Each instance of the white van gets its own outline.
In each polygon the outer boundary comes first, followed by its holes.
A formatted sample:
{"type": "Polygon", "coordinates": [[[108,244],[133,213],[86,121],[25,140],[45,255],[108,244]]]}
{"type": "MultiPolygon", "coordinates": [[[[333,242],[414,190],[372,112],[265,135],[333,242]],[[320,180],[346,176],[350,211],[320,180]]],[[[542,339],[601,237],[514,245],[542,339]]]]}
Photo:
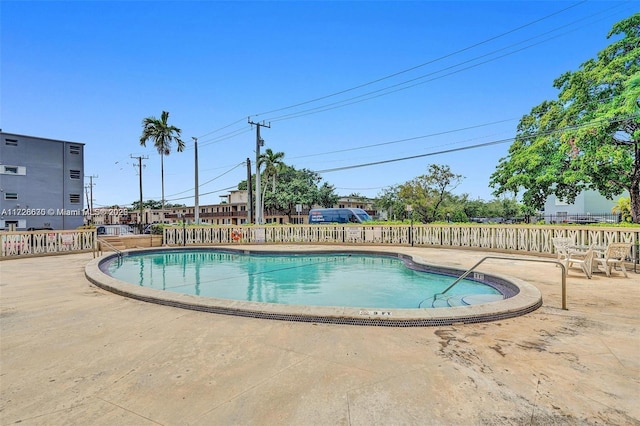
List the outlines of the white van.
{"type": "Polygon", "coordinates": [[[363,209],[355,208],[322,208],[318,209],[311,209],[309,213],[309,224],[328,223],[361,223],[371,221],[372,219],[363,209]]]}
{"type": "Polygon", "coordinates": [[[96,227],[98,235],[119,236],[117,235],[133,235],[133,233],[128,225],[100,225],[96,227]]]}

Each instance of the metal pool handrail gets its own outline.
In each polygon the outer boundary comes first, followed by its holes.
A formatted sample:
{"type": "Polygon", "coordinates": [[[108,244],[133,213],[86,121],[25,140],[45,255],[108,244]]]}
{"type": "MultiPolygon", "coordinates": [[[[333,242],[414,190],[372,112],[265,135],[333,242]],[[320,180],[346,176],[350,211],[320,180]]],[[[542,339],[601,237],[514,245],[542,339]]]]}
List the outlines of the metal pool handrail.
{"type": "Polygon", "coordinates": [[[102,239],[98,239],[98,243],[100,244],[104,244],[105,245],[115,252],[117,255],[118,259],[122,258],[122,252],[113,246],[113,245],[106,241],[102,239]]]}
{"type": "MultiPolygon", "coordinates": [[[[440,293],[433,294],[433,301],[435,301],[437,296],[442,295],[446,293],[457,284],[469,275],[473,270],[487,259],[510,260],[526,261],[530,262],[547,263],[552,263],[558,265],[562,268],[562,310],[568,310],[566,306],[566,274],[567,276],[566,266],[561,262],[556,260],[536,259],[512,257],[500,256],[485,256],[479,261],[464,273],[443,291],[440,293]]],[[[419,303],[418,308],[421,308],[422,303],[431,298],[431,296],[426,298],[419,303]]]]}

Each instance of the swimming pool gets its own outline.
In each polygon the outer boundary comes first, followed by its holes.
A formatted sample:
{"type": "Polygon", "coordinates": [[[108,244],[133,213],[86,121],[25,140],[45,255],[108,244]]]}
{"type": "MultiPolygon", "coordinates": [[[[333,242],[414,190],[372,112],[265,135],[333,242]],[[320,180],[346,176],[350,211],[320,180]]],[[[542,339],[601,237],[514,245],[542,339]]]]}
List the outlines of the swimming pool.
{"type": "MultiPolygon", "coordinates": [[[[227,299],[293,305],[328,306],[343,306],[378,309],[417,308],[420,302],[444,291],[457,277],[450,274],[427,272],[406,259],[395,256],[355,253],[266,254],[251,254],[214,250],[192,250],[190,251],[169,251],[134,254],[109,263],[104,269],[113,277],[136,285],[172,292],[227,299]]],[[[509,287],[503,289],[471,279],[465,279],[452,288],[443,301],[449,304],[467,305],[502,299],[513,294],[509,287]]],[[[433,307],[433,303],[425,303],[424,308],[433,307]]]]}
{"type": "Polygon", "coordinates": [[[430,299],[450,284],[464,271],[426,263],[415,256],[385,251],[365,250],[298,250],[284,253],[277,250],[250,250],[206,248],[139,250],[125,253],[121,260],[117,255],[109,255],[89,263],[85,269],[86,277],[95,284],[112,292],[146,301],[184,308],[217,313],[296,321],[368,325],[419,326],[488,321],[515,316],[537,309],[543,302],[536,288],[514,278],[482,273],[453,288],[447,295],[454,298],[453,307],[417,308],[421,300],[430,299]],[[345,274],[346,278],[337,279],[336,271],[345,274]],[[425,280],[426,273],[431,273],[429,281],[425,280]]]}

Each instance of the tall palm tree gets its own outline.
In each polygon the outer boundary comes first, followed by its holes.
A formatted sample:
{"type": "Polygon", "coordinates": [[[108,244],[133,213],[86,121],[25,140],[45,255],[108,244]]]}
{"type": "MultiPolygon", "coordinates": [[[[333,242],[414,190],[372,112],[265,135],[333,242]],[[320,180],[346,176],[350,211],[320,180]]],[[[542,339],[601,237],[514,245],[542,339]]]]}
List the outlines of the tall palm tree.
{"type": "Polygon", "coordinates": [[[143,131],[140,140],[140,145],[145,146],[148,140],[152,140],[161,157],[162,205],[163,210],[165,206],[164,187],[164,163],[163,159],[165,155],[169,155],[171,151],[171,146],[172,142],[176,142],[178,152],[182,152],[185,147],[185,143],[180,139],[181,133],[181,129],[167,123],[169,115],[168,111],[162,111],[161,119],[153,117],[148,117],[143,120],[143,131]]]}
{"type": "MultiPolygon", "coordinates": [[[[265,167],[264,172],[265,178],[271,177],[272,181],[272,192],[275,193],[277,175],[280,169],[285,164],[282,160],[285,155],[283,152],[274,153],[271,148],[267,148],[265,152],[258,157],[258,170],[264,165],[265,167]]],[[[266,184],[262,191],[263,192],[261,202],[262,211],[264,211],[264,202],[267,186],[266,184]]]]}

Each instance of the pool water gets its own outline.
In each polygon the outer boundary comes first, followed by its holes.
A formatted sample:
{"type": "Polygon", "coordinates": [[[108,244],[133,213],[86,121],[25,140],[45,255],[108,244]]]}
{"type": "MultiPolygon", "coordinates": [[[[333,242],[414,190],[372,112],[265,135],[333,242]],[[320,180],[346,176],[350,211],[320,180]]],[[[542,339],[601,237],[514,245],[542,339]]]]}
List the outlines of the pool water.
{"type": "MultiPolygon", "coordinates": [[[[115,278],[135,285],[173,292],[226,299],[296,305],[358,307],[378,308],[417,308],[419,302],[444,290],[457,278],[409,269],[400,258],[387,256],[354,254],[250,254],[205,250],[189,250],[185,251],[170,251],[131,254],[108,264],[106,272],[115,278]]],[[[447,295],[501,295],[499,291],[488,285],[471,280],[463,280],[447,293],[447,295]]],[[[466,297],[467,300],[486,300],[481,297],[466,297]]]]}

